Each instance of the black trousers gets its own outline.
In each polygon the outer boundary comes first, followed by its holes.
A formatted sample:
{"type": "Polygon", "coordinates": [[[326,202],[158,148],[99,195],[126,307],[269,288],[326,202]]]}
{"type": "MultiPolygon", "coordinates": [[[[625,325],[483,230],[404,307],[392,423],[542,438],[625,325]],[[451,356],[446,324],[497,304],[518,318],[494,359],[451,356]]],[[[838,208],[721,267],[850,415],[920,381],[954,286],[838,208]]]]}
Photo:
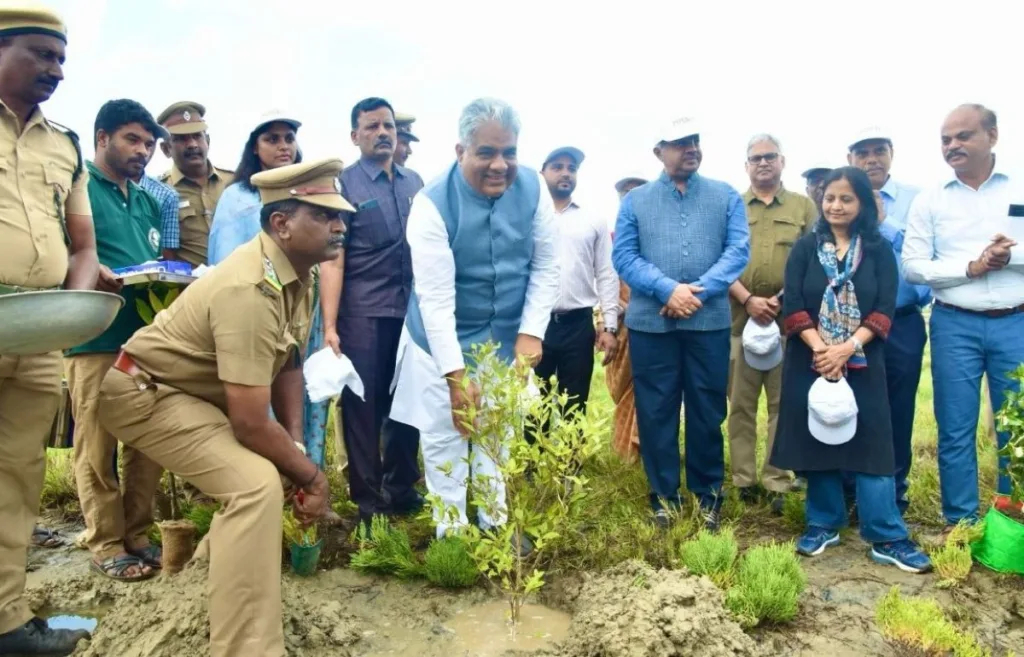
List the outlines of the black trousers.
{"type": "Polygon", "coordinates": [[[343,436],[349,462],[350,497],[363,515],[385,513],[394,505],[399,506],[417,495],[413,487],[420,477],[418,464],[419,432],[415,428],[388,420],[392,401],[390,386],[395,370],[398,345],[404,320],[400,318],[375,318],[345,317],[338,320],[338,330],[342,351],[352,362],[363,382],[365,402],[346,388],[339,401],[343,436]],[[382,428],[384,431],[382,460],[382,428]]]}
{"type": "MultiPolygon", "coordinates": [[[[582,308],[560,313],[553,313],[543,341],[543,355],[535,370],[540,380],[541,389],[546,395],[549,389],[549,380],[553,375],[557,377],[559,393],[566,393],[569,398],[568,406],[575,406],[578,411],[585,413],[590,390],[594,366],[595,330],[591,308],[582,308]]],[[[532,440],[533,436],[529,434],[528,439],[532,440]]]]}

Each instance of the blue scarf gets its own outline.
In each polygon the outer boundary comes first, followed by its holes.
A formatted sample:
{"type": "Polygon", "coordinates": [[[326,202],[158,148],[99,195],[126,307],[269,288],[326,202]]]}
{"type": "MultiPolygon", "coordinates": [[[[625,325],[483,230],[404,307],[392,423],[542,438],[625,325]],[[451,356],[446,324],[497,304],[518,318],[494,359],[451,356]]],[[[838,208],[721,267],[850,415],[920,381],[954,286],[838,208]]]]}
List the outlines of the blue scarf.
{"type": "MultiPolygon", "coordinates": [[[[840,273],[835,242],[819,237],[817,251],[818,259],[828,279],[828,284],[824,293],[819,313],[818,332],[824,343],[829,346],[845,343],[861,325],[862,320],[855,289],[852,279],[863,258],[861,236],[854,236],[844,258],[844,269],[840,273]]],[[[867,366],[866,356],[859,346],[847,363],[848,368],[862,368],[867,366]]]]}

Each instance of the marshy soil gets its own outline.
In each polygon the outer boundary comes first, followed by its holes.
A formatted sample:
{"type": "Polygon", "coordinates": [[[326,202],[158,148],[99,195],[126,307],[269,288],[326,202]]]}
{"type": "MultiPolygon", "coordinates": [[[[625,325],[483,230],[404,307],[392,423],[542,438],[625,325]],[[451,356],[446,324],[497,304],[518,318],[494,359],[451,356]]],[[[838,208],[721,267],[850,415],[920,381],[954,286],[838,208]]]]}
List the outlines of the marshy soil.
{"type": "MultiPolygon", "coordinates": [[[[889,656],[900,653],[880,635],[874,621],[875,603],[895,584],[906,594],[934,597],[960,626],[971,630],[996,657],[1024,646],[1024,578],[995,575],[976,565],[968,580],[955,590],[936,589],[936,575],[913,575],[872,563],[867,556],[868,546],[853,534],[843,534],[843,544],[816,558],[802,560],[809,581],[797,619],[789,625],[744,633],[721,606],[722,594],[709,581],[687,575],[684,571],[655,570],[640,562],[627,562],[601,574],[578,573],[554,577],[535,604],[523,609],[524,622],[513,642],[504,623],[507,606],[498,595],[482,586],[460,591],[445,591],[423,583],[364,576],[344,567],[348,531],[338,529],[332,567],[309,579],[284,574],[284,622],[288,655],[298,657],[503,657],[533,655],[552,657],[637,657],[785,655],[842,657],[889,656]]],[[[89,553],[71,547],[31,550],[28,595],[34,607],[49,615],[72,615],[99,620],[91,643],[83,642],[75,654],[81,657],[207,657],[206,567],[200,562],[175,575],[137,584],[120,584],[88,571],[89,553]]],[[[742,545],[778,538],[739,528],[742,545]]],[[[57,525],[65,537],[74,536],[81,527],[57,525]]]]}

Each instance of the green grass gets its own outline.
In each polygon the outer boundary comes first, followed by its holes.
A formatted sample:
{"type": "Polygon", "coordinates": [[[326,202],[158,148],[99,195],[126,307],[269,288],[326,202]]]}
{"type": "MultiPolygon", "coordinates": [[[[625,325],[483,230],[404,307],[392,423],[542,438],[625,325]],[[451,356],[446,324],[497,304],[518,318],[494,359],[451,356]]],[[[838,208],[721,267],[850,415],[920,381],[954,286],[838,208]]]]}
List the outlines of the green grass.
{"type": "Polygon", "coordinates": [[[423,573],[431,583],[446,588],[464,588],[472,585],[480,579],[480,573],[468,551],[465,542],[454,535],[430,542],[424,557],[423,573]]]}
{"type": "Polygon", "coordinates": [[[741,559],[733,587],[726,594],[726,605],[744,627],[790,622],[799,611],[798,600],[807,583],[807,578],[801,566],[792,543],[771,543],[750,548],[741,559]]]}
{"type": "Polygon", "coordinates": [[[350,566],[361,573],[393,575],[405,579],[417,577],[422,573],[422,566],[417,560],[412,550],[408,534],[401,528],[392,526],[384,516],[374,516],[368,534],[361,525],[358,531],[359,550],[352,557],[350,566]]]}
{"type": "Polygon", "coordinates": [[[40,501],[41,508],[57,510],[63,515],[77,515],[80,511],[78,500],[78,494],[74,472],[74,460],[73,449],[46,449],[46,469],[40,501]]]}
{"type": "Polygon", "coordinates": [[[694,574],[706,576],[722,589],[728,588],[732,581],[739,548],[731,527],[723,527],[719,533],[715,534],[702,530],[692,539],[685,542],[681,549],[681,560],[683,565],[694,574]]]}
{"type": "Polygon", "coordinates": [[[959,630],[947,617],[937,602],[931,599],[901,596],[899,587],[893,587],[876,605],[876,622],[885,637],[894,643],[920,651],[929,656],[978,657],[990,657],[991,652],[981,646],[972,634],[959,630]]]}

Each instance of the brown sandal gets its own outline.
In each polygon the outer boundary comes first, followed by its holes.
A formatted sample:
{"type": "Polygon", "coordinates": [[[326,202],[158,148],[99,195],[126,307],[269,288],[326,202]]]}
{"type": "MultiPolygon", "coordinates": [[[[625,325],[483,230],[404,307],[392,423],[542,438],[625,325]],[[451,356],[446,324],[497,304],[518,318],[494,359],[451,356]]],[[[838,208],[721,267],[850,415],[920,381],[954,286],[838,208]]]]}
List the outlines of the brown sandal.
{"type": "Polygon", "coordinates": [[[58,532],[36,524],[33,530],[31,539],[34,547],[50,549],[60,547],[64,545],[64,539],[60,537],[58,532]]]}
{"type": "Polygon", "coordinates": [[[162,548],[158,546],[150,544],[142,548],[134,549],[126,549],[127,553],[142,560],[148,566],[154,569],[162,569],[162,548]]]}
{"type": "Polygon", "coordinates": [[[125,582],[135,582],[147,580],[154,576],[156,572],[151,569],[148,573],[144,570],[148,565],[140,558],[135,556],[128,555],[109,558],[101,562],[90,560],[90,568],[98,573],[116,581],[125,582]],[[140,573],[134,576],[126,575],[127,571],[134,567],[139,569],[140,573]]]}

